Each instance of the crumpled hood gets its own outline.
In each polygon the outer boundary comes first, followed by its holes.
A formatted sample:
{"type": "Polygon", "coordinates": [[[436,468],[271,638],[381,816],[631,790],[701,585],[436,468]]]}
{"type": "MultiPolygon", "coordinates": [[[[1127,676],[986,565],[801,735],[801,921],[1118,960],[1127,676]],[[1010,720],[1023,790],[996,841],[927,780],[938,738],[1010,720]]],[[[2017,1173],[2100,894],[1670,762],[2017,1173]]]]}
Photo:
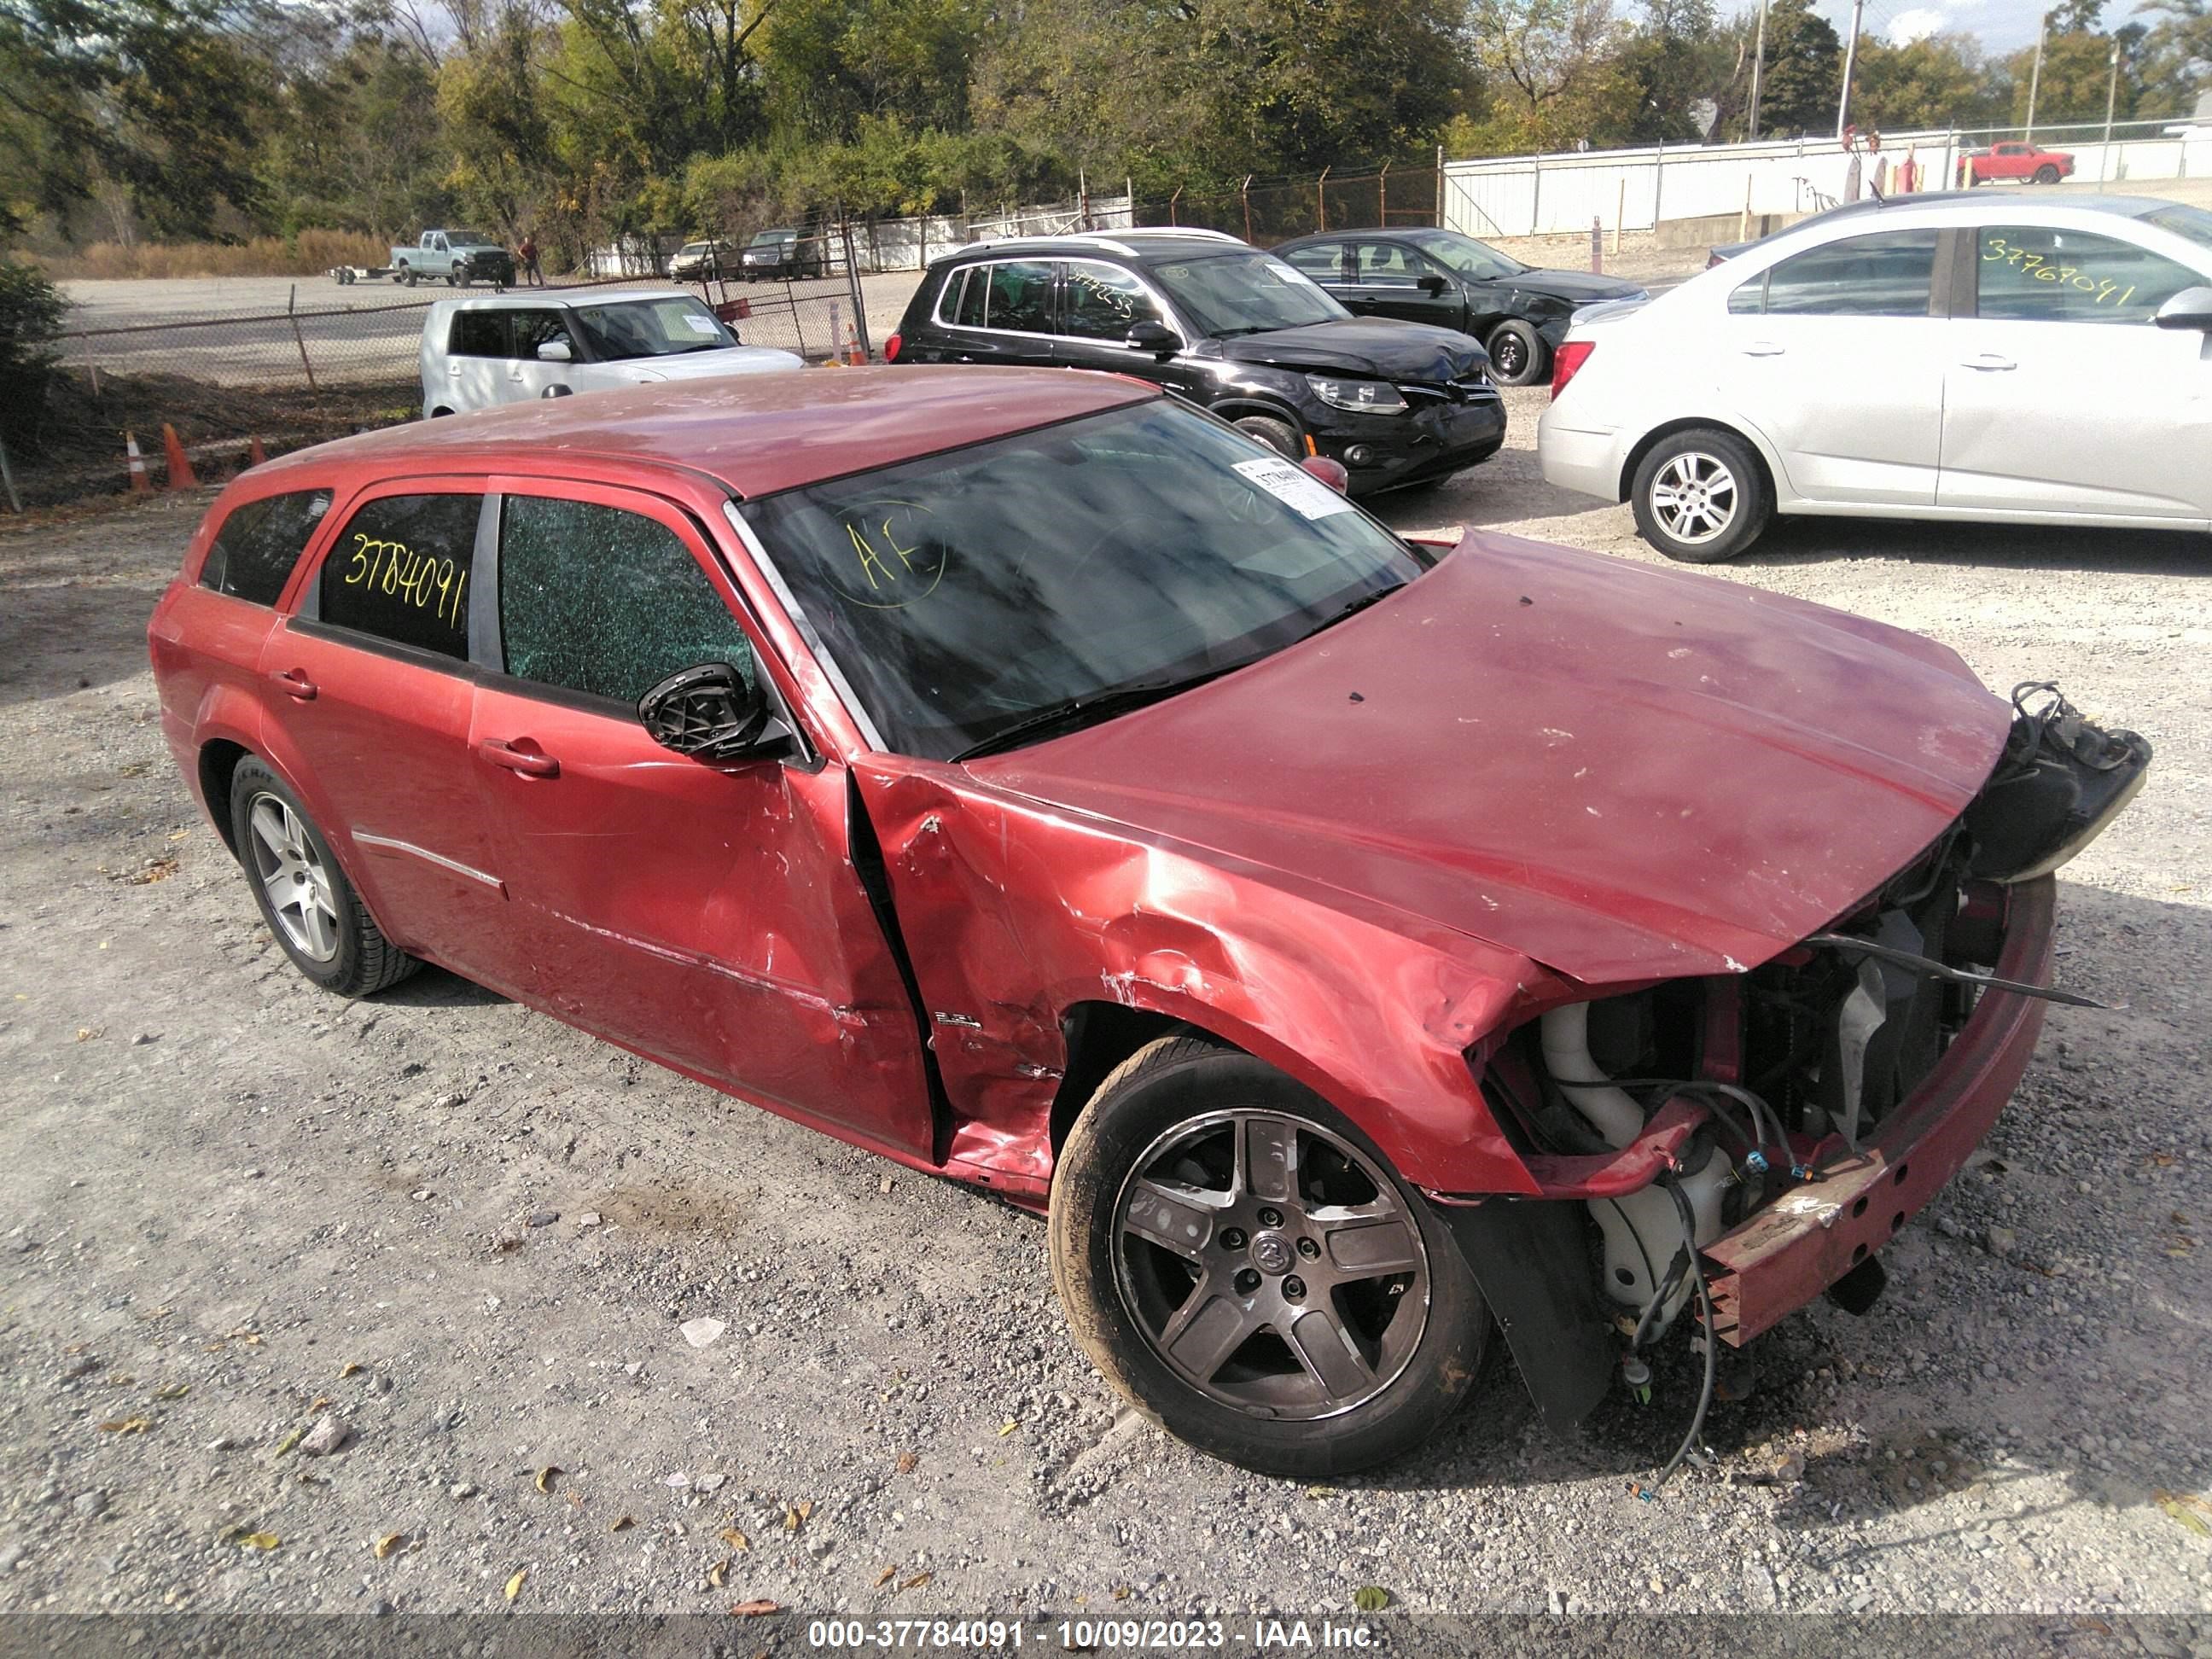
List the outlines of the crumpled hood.
{"type": "Polygon", "coordinates": [[[1510,279],[1513,287],[1528,293],[1553,296],[1577,305],[1632,296],[1645,292],[1640,283],[1562,269],[1540,269],[1520,273],[1510,279]]]}
{"type": "Polygon", "coordinates": [[[1222,356],[1231,360],[1279,367],[1359,373],[1393,380],[1439,383],[1462,379],[1488,362],[1486,355],[1474,341],[1453,331],[1412,322],[1384,319],[1344,319],[1230,338],[1220,343],[1222,356]]]}
{"type": "Polygon", "coordinates": [[[1206,686],[1090,729],[969,764],[978,780],[1222,858],[1435,921],[1589,983],[1742,971],[1817,931],[1911,861],[1955,818],[1987,779],[2011,726],[2009,706],[1979,686],[1953,652],[1921,637],[1747,586],[1504,538],[1471,535],[1457,552],[1401,592],[1303,644],[1206,686]]]}

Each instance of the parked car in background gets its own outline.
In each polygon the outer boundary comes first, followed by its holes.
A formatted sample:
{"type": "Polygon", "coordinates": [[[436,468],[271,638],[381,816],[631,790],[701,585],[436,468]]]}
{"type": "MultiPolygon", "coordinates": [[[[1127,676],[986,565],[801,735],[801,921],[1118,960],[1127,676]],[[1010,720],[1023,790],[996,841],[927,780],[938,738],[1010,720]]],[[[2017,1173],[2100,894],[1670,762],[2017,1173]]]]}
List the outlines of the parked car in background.
{"type": "Polygon", "coordinates": [[[1146,379],[1231,422],[1291,460],[1319,453],[1341,462],[1354,495],[1436,481],[1488,459],[1503,445],[1506,416],[1481,348],[1462,333],[1395,319],[1357,319],[1294,266],[1218,231],[1161,228],[974,243],[933,259],[885,351],[891,362],[994,363],[1099,369],[1146,379]]]}
{"type": "Polygon", "coordinates": [[[483,280],[501,289],[513,285],[516,273],[514,256],[505,246],[476,230],[424,230],[416,245],[394,246],[391,250],[394,278],[408,287],[424,278],[442,278],[450,285],[466,287],[483,280]]]}
{"type": "MultiPolygon", "coordinates": [[[[1312,1480],[1406,1453],[1486,1385],[1485,1352],[1501,1334],[1549,1423],[1582,1419],[1662,1332],[1741,1346],[1830,1287],[1862,1311],[1881,1288],[1878,1252],[1963,1166],[2030,1062],[2054,952],[2054,869],[2097,836],[2142,781],[2148,747],[2039,696],[2018,716],[1940,644],[1777,594],[1504,537],[1445,556],[1401,539],[1302,469],[1157,389],[1109,374],[881,367],[627,392],[362,435],[252,468],[216,499],[149,624],[163,733],[285,955],[313,985],[350,997],[393,986],[426,959],[738,1097],[909,1165],[1048,1212],[1050,1267],[1076,1341],[1134,1406],[1200,1448],[1251,1468],[1312,1480]]],[[[702,1108],[702,1169],[749,1154],[702,1108]]],[[[331,1182],[380,1180],[333,1158],[331,1182]]]]}
{"type": "Polygon", "coordinates": [[[745,281],[805,279],[825,275],[826,264],[821,239],[795,228],[763,229],[754,235],[742,251],[738,272],[745,281]]]}
{"type": "Polygon", "coordinates": [[[679,282],[705,282],[726,274],[733,274],[737,268],[737,250],[726,240],[710,239],[687,243],[671,258],[670,277],[679,282]]]}
{"type": "Polygon", "coordinates": [[[426,314],[419,351],[424,415],[439,417],[507,403],[666,380],[781,372],[804,368],[802,359],[785,350],[745,345],[693,295],[663,288],[580,290],[556,298],[541,290],[433,303],[426,314]]]}
{"type": "Polygon", "coordinates": [[[1549,374],[1553,353],[1577,307],[1601,301],[1643,298],[1646,291],[1637,283],[1572,270],[1531,267],[1471,237],[1436,228],[1340,231],[1297,239],[1271,250],[1312,279],[1356,315],[1393,317],[1457,330],[1484,343],[1494,379],[1515,386],[1539,381],[1549,374]]]}
{"type": "Polygon", "coordinates": [[[2005,142],[1962,157],[1967,185],[1977,185],[1996,182],[2030,181],[2041,184],[2055,184],[2073,174],[2075,160],[2071,153],[2045,149],[2030,142],[2005,142]]]}
{"type": "Polygon", "coordinates": [[[1669,557],[1701,562],[1726,558],[1752,544],[1775,513],[2208,529],[2212,514],[2212,211],[2142,197],[2044,198],[1982,191],[1856,204],[1775,235],[1649,303],[1597,308],[1578,319],[1562,347],[1538,446],[1544,476],[1555,485],[1633,504],[1640,532],[1669,557]]]}

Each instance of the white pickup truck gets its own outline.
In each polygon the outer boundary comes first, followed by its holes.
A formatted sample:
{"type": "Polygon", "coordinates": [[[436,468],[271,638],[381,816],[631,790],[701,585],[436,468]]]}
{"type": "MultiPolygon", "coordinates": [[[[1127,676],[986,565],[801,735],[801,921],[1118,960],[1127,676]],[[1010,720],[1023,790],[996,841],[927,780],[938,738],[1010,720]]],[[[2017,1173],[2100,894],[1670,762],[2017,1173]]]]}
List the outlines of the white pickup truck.
{"type": "Polygon", "coordinates": [[[434,229],[423,231],[416,245],[392,247],[392,271],[398,281],[407,286],[424,278],[442,277],[451,285],[469,286],[477,281],[490,282],[496,289],[513,285],[515,275],[514,258],[504,245],[477,231],[462,229],[434,229]]]}

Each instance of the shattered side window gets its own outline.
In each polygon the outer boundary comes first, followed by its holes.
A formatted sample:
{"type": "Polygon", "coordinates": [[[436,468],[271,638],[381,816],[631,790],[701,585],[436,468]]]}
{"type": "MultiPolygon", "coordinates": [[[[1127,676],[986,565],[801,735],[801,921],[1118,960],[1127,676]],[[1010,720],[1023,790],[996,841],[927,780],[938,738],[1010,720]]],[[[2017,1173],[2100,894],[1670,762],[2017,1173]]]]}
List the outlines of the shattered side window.
{"type": "Polygon", "coordinates": [[[682,539],[665,526],[641,514],[599,503],[511,495],[504,499],[499,562],[500,608],[507,673],[520,678],[633,705],[652,687],[681,670],[709,663],[727,663],[751,683],[757,675],[750,641],[682,539]]]}

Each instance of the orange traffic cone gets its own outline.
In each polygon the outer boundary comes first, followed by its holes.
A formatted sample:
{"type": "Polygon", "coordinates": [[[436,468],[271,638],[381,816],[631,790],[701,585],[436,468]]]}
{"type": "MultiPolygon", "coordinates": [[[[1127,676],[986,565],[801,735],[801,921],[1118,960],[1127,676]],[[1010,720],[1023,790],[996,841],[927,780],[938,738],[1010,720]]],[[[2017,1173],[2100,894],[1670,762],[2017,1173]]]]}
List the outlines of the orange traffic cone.
{"type": "Polygon", "coordinates": [[[866,362],[866,356],[860,345],[855,325],[849,322],[846,325],[845,356],[848,364],[859,367],[866,362]]]}
{"type": "Polygon", "coordinates": [[[198,480],[182,446],[172,425],[164,422],[163,435],[167,458],[167,488],[172,491],[198,488],[198,480]]]}
{"type": "Polygon", "coordinates": [[[133,493],[143,494],[151,493],[151,487],[143,457],[131,432],[126,431],[126,461],[130,488],[133,493]]]}
{"type": "Polygon", "coordinates": [[[258,435],[250,436],[248,450],[248,465],[261,465],[267,459],[263,445],[258,435]]]}

